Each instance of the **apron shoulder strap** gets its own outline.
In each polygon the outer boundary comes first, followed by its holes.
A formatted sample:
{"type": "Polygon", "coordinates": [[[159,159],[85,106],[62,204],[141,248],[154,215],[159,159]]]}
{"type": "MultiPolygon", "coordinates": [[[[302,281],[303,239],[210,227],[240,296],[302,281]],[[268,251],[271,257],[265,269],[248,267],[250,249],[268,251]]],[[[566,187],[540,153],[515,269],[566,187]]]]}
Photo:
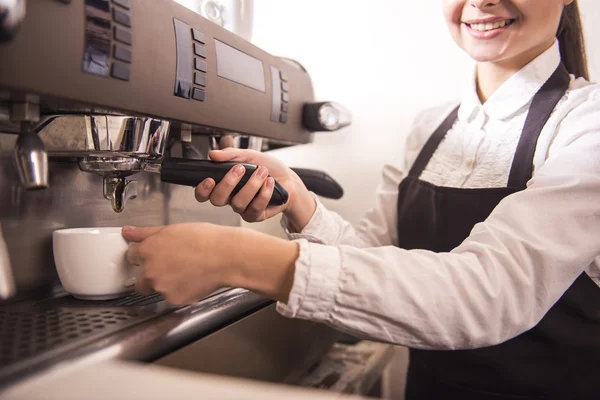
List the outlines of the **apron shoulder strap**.
{"type": "Polygon", "coordinates": [[[516,188],[525,189],[528,182],[533,175],[533,161],[538,139],[543,128],[558,103],[568,89],[570,82],[570,76],[564,65],[561,62],[559,66],[534,97],[527,116],[513,160],[507,186],[510,188],[516,188]]]}
{"type": "Polygon", "coordinates": [[[454,109],[430,137],[427,141],[410,169],[409,176],[418,178],[427,165],[433,154],[449,130],[450,130],[457,118],[458,112],[460,105],[454,109]]]}
{"type": "MultiPolygon", "coordinates": [[[[570,77],[564,65],[561,62],[555,71],[534,97],[523,128],[511,167],[507,187],[524,189],[533,173],[533,159],[539,136],[543,128],[557,104],[567,91],[570,83],[570,77]]],[[[458,105],[447,117],[431,136],[425,144],[409,171],[409,176],[418,178],[426,167],[430,159],[446,134],[452,127],[457,118],[459,107],[458,105]]]]}

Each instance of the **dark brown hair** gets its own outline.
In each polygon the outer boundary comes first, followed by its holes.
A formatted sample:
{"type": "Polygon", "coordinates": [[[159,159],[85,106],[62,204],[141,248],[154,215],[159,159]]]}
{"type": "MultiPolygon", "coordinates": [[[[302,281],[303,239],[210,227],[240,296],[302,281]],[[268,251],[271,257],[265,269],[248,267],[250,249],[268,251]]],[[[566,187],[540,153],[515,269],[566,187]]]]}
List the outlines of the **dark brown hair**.
{"type": "Polygon", "coordinates": [[[583,77],[589,81],[588,65],[581,19],[577,0],[574,0],[572,3],[564,7],[561,19],[557,33],[557,37],[560,44],[560,52],[563,63],[568,71],[576,77],[583,77]]]}

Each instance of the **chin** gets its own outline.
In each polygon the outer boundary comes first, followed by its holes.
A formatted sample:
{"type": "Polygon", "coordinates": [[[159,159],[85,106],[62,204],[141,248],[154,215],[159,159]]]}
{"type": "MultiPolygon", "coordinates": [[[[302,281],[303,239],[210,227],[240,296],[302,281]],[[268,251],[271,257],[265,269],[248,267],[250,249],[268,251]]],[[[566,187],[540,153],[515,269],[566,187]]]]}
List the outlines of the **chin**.
{"type": "Polygon", "coordinates": [[[479,63],[492,62],[497,62],[502,60],[506,58],[506,55],[499,51],[494,51],[491,49],[464,49],[465,52],[475,61],[479,63]]]}
{"type": "Polygon", "coordinates": [[[468,53],[471,58],[478,63],[486,63],[500,61],[501,59],[502,58],[497,55],[482,54],[478,54],[468,53]]]}

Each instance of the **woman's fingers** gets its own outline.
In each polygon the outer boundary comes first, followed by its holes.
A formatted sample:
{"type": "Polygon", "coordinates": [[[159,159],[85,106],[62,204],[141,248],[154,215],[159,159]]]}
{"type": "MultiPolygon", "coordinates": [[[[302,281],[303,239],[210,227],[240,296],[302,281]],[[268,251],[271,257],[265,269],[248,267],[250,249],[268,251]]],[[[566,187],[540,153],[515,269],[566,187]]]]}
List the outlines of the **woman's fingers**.
{"type": "Polygon", "coordinates": [[[135,289],[138,293],[144,296],[147,296],[153,293],[154,291],[153,287],[150,281],[145,277],[144,272],[143,266],[139,265],[137,268],[135,289]]]}
{"type": "Polygon", "coordinates": [[[127,260],[130,264],[135,265],[141,265],[143,261],[139,251],[140,243],[134,242],[135,243],[130,243],[126,255],[127,260]]]}
{"type": "Polygon", "coordinates": [[[269,202],[272,196],[274,188],[274,179],[269,176],[264,182],[260,188],[259,193],[255,195],[245,210],[241,215],[245,221],[252,222],[261,221],[267,218],[265,211],[267,210],[269,202]]]}
{"type": "Polygon", "coordinates": [[[215,181],[211,178],[207,178],[198,185],[195,189],[195,197],[198,202],[204,202],[208,201],[213,190],[215,186],[215,181]]]}
{"type": "Polygon", "coordinates": [[[252,175],[248,181],[231,200],[231,208],[237,213],[241,214],[245,213],[247,209],[260,191],[268,176],[268,170],[264,167],[259,167],[252,175]]]}
{"type": "Polygon", "coordinates": [[[233,162],[238,162],[259,165],[268,165],[273,160],[272,156],[254,150],[230,148],[227,148],[223,150],[213,150],[209,152],[209,158],[214,161],[220,162],[224,162],[228,161],[233,162]]]}
{"type": "Polygon", "coordinates": [[[239,164],[231,169],[217,185],[213,188],[211,193],[208,198],[213,205],[218,206],[224,206],[229,204],[230,198],[233,191],[244,175],[245,171],[245,167],[239,164]]]}

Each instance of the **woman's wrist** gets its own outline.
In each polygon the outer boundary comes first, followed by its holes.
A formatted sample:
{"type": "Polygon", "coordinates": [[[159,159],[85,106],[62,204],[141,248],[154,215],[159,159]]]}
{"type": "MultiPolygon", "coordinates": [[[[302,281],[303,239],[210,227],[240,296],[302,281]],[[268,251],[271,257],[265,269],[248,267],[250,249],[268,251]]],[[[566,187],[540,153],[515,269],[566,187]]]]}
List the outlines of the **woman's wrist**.
{"type": "Polygon", "coordinates": [[[226,286],[239,287],[247,289],[281,302],[287,302],[293,285],[295,268],[295,263],[299,255],[299,244],[247,229],[235,229],[236,236],[232,242],[238,244],[236,249],[230,253],[230,257],[226,282],[226,286]]]}
{"type": "Polygon", "coordinates": [[[285,216],[286,216],[293,231],[300,233],[309,222],[316,210],[317,205],[316,201],[310,192],[303,186],[302,189],[298,191],[293,203],[284,212],[285,216]]]}

